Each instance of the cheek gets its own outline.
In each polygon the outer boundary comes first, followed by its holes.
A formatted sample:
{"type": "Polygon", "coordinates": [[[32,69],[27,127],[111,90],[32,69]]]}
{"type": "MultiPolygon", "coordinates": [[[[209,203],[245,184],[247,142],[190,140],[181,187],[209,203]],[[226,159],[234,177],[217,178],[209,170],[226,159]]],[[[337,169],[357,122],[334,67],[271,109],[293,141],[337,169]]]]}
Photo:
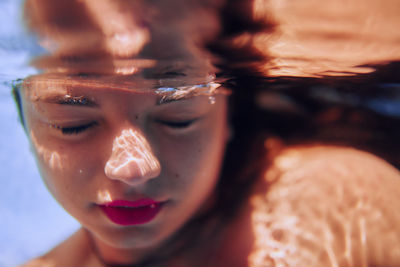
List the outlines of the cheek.
{"type": "Polygon", "coordinates": [[[180,190],[184,191],[194,187],[195,191],[200,188],[213,187],[218,179],[221,166],[228,137],[228,129],[226,115],[226,108],[225,105],[215,110],[199,130],[185,137],[179,138],[175,141],[167,140],[160,144],[162,159],[161,165],[164,173],[173,185],[175,190],[180,190]]]}
{"type": "Polygon", "coordinates": [[[69,210],[83,200],[82,197],[94,194],[89,190],[93,189],[93,185],[94,169],[91,163],[96,161],[89,149],[65,145],[59,142],[56,142],[50,138],[42,138],[38,136],[32,131],[30,135],[33,148],[36,156],[36,160],[42,177],[47,187],[52,194],[62,206],[69,210]]]}

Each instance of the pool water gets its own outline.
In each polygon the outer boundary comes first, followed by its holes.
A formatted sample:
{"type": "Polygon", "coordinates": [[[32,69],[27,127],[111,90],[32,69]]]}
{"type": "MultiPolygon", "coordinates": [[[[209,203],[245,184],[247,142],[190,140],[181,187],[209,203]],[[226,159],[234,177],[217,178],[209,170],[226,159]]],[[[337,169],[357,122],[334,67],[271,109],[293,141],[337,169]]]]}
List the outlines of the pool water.
{"type": "Polygon", "coordinates": [[[29,58],[21,38],[22,29],[18,27],[19,10],[21,1],[7,0],[0,0],[0,6],[0,126],[0,167],[1,171],[0,178],[1,183],[0,190],[0,267],[8,267],[15,266],[43,253],[65,238],[78,227],[78,223],[67,214],[55,201],[47,191],[39,176],[26,136],[18,120],[18,115],[11,95],[10,80],[32,73],[32,69],[22,66],[29,58]]]}
{"type": "Polygon", "coordinates": [[[8,267],[16,265],[45,252],[65,238],[78,227],[77,222],[73,219],[56,203],[43,184],[38,172],[23,129],[19,123],[17,112],[10,94],[10,89],[1,84],[0,89],[0,167],[1,171],[0,202],[0,266],[8,267]]]}

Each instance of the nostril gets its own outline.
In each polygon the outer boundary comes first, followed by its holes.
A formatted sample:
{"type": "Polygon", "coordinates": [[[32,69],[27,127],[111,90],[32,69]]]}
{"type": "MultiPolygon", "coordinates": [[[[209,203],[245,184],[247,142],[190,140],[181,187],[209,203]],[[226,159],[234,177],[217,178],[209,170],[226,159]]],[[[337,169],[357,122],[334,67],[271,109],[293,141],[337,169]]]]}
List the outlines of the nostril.
{"type": "Polygon", "coordinates": [[[145,182],[147,180],[159,176],[161,170],[160,163],[154,155],[149,144],[142,134],[137,131],[131,130],[123,130],[121,134],[114,140],[111,155],[105,166],[105,173],[109,178],[122,180],[127,183],[134,184],[145,182]]]}

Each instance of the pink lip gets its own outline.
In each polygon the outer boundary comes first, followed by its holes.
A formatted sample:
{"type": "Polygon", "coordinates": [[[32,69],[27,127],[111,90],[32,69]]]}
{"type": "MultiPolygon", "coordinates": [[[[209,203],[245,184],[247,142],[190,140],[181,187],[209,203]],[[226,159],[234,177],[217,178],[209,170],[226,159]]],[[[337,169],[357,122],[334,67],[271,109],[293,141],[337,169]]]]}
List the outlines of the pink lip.
{"type": "Polygon", "coordinates": [[[144,224],[153,220],[161,209],[164,202],[158,202],[151,199],[140,199],[136,201],[116,200],[100,205],[100,207],[107,217],[113,222],[117,224],[125,226],[130,225],[135,225],[144,224]]]}

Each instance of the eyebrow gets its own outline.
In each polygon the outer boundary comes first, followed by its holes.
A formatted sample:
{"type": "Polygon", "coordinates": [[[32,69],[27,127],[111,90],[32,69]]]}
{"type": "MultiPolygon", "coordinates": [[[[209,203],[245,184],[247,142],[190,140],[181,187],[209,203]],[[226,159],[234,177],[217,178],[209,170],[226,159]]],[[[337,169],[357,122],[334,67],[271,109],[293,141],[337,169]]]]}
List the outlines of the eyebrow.
{"type": "Polygon", "coordinates": [[[47,103],[65,105],[73,106],[90,107],[99,107],[99,106],[94,100],[89,98],[85,96],[74,96],[70,95],[66,94],[68,95],[57,95],[47,96],[40,99],[42,101],[47,103]]]}

